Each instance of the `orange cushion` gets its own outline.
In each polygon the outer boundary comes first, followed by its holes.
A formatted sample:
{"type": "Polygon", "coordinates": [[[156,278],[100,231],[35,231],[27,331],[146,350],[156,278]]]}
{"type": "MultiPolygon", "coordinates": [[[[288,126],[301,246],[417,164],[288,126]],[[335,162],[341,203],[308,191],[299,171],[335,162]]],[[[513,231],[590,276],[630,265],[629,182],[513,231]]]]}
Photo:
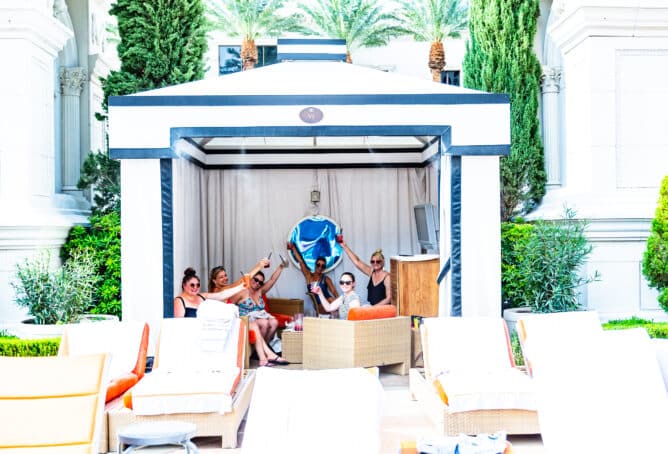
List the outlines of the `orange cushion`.
{"type": "Polygon", "coordinates": [[[132,390],[130,389],[124,394],[122,398],[123,406],[131,410],[133,409],[132,396],[132,390]]]}
{"type": "Polygon", "coordinates": [[[132,373],[128,373],[110,380],[107,388],[105,402],[109,402],[122,394],[128,390],[137,383],[139,379],[136,374],[132,373]]]}
{"type": "Polygon", "coordinates": [[[132,372],[136,375],[138,380],[144,376],[146,367],[147,352],[149,339],[149,327],[148,323],[145,323],[143,330],[139,351],[138,358],[134,369],[132,372]]]}
{"type": "Polygon", "coordinates": [[[369,306],[355,307],[350,309],[348,315],[348,320],[370,320],[377,319],[392,318],[396,316],[396,308],[392,305],[378,305],[374,306],[369,306]]]}

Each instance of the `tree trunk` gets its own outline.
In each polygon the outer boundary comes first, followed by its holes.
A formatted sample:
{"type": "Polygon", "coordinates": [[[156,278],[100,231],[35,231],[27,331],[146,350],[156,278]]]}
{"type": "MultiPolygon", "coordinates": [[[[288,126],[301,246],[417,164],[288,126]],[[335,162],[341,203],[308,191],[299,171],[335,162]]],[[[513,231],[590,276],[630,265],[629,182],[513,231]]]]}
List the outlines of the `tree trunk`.
{"type": "Polygon", "coordinates": [[[241,46],[240,55],[242,62],[242,71],[254,68],[258,61],[258,52],[257,47],[254,40],[248,39],[244,39],[241,46]]]}
{"type": "Polygon", "coordinates": [[[350,64],[352,64],[352,59],[351,55],[349,51],[346,51],[346,62],[350,64]]]}
{"type": "Polygon", "coordinates": [[[431,43],[429,55],[428,67],[431,69],[432,75],[432,81],[440,83],[441,81],[441,73],[445,65],[445,55],[443,43],[439,41],[435,41],[431,43]]]}

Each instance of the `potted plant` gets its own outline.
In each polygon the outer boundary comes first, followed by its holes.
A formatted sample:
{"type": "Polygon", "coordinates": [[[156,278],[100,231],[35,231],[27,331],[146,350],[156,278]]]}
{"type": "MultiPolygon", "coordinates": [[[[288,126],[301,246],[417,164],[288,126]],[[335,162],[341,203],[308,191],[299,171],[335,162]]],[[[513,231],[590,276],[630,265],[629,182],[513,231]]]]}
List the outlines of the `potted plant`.
{"type": "Polygon", "coordinates": [[[592,277],[584,275],[582,269],[592,249],[585,236],[587,221],[575,219],[575,211],[566,207],[562,220],[552,221],[537,221],[529,237],[518,245],[517,255],[518,259],[513,274],[521,291],[514,292],[516,308],[504,310],[504,318],[511,324],[524,313],[531,312],[541,313],[571,311],[582,309],[579,299],[581,287],[600,278],[597,270],[592,277]]]}
{"type": "Polygon", "coordinates": [[[73,256],[57,269],[52,268],[52,257],[50,251],[44,251],[33,258],[29,258],[16,265],[16,280],[11,283],[15,293],[15,301],[19,306],[28,308],[28,313],[33,318],[27,322],[37,325],[53,325],[77,322],[80,318],[91,306],[93,302],[93,293],[100,279],[95,272],[94,262],[90,254],[82,253],[73,256]]]}

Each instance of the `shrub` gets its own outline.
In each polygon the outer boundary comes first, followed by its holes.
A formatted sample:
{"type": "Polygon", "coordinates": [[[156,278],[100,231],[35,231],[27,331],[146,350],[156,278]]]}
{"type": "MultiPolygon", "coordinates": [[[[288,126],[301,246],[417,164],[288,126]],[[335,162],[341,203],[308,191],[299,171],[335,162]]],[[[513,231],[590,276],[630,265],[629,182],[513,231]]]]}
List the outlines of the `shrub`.
{"type": "Polygon", "coordinates": [[[528,240],[518,246],[517,256],[519,257],[516,273],[522,291],[516,294],[523,305],[529,306],[535,312],[555,312],[576,310],[580,308],[578,300],[578,288],[600,278],[597,270],[592,277],[582,277],[581,269],[592,249],[584,234],[587,226],[586,221],[575,220],[575,211],[566,208],[563,220],[554,221],[537,221],[528,240]]]}
{"type": "Polygon", "coordinates": [[[512,352],[516,366],[524,366],[525,364],[523,354],[520,343],[518,333],[514,330],[510,333],[511,346],[512,352]]]}
{"type": "Polygon", "coordinates": [[[117,212],[113,211],[106,214],[94,214],[91,218],[91,224],[87,226],[76,226],[72,228],[62,250],[64,260],[68,260],[76,254],[90,254],[94,263],[93,268],[95,272],[101,279],[101,284],[94,290],[92,307],[89,312],[99,314],[110,314],[121,318],[121,246],[120,217],[117,212]]]}
{"type": "Polygon", "coordinates": [[[658,300],[664,311],[668,312],[668,175],[662,181],[657,209],[651,227],[651,232],[647,240],[647,246],[643,256],[642,272],[651,287],[656,288],[659,292],[658,300]]]}
{"type": "Polygon", "coordinates": [[[51,270],[51,251],[44,251],[32,259],[27,259],[16,265],[16,273],[17,279],[11,283],[15,291],[15,302],[20,306],[28,308],[28,313],[35,318],[35,323],[42,324],[68,323],[77,321],[78,317],[91,307],[93,300],[93,292],[99,279],[95,272],[93,259],[89,254],[79,253],[72,255],[58,270],[51,270]]]}
{"type": "Polygon", "coordinates": [[[505,222],[501,224],[501,255],[502,299],[504,308],[521,306],[523,301],[522,295],[524,285],[522,280],[519,275],[518,265],[522,257],[521,252],[532,233],[534,228],[532,224],[523,222],[523,219],[518,219],[512,222],[505,222]]]}
{"type": "Polygon", "coordinates": [[[60,338],[34,339],[0,338],[0,356],[19,356],[23,357],[30,356],[56,356],[58,352],[60,343],[60,338]]]}

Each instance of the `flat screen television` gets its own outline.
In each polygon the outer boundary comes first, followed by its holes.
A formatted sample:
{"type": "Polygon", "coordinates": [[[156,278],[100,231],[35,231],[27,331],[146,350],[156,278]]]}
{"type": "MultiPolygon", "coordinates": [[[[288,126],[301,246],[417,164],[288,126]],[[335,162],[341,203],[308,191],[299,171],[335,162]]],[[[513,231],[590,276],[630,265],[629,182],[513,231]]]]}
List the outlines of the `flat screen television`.
{"type": "Polygon", "coordinates": [[[418,242],[423,250],[438,250],[439,244],[439,220],[437,208],[432,204],[426,204],[414,205],[414,211],[417,233],[418,242]]]}

